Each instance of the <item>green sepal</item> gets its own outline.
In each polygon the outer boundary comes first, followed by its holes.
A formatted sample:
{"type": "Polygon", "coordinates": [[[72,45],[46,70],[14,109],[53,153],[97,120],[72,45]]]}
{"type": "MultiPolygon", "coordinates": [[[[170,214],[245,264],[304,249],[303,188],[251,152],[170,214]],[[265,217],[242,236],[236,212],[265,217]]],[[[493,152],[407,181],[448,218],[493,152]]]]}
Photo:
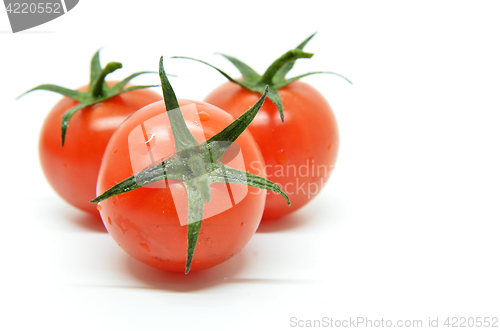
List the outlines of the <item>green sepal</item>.
{"type": "Polygon", "coordinates": [[[221,161],[226,152],[231,145],[244,131],[254,118],[264,102],[268,91],[266,86],[262,96],[253,106],[223,130],[206,141],[193,143],[194,138],[188,129],[180,110],[177,99],[164,70],[162,57],[160,59],[159,72],[166,109],[173,132],[176,149],[176,154],[154,165],[127,178],[106,191],[90,202],[97,203],[114,196],[128,192],[160,180],[175,179],[182,181],[186,187],[188,199],[188,244],[185,273],[189,273],[202,223],[204,204],[211,201],[210,184],[225,181],[229,183],[244,184],[264,189],[268,189],[280,193],[290,203],[288,198],[279,186],[261,177],[228,167],[221,161]]]}
{"type": "Polygon", "coordinates": [[[281,121],[284,122],[284,111],[282,101],[277,89],[273,86],[272,86],[269,91],[268,98],[274,103],[278,109],[280,114],[281,121]]]}
{"type": "Polygon", "coordinates": [[[289,63],[301,58],[310,58],[314,55],[311,53],[307,53],[299,49],[292,49],[285,53],[272,63],[264,73],[260,79],[261,83],[272,84],[276,83],[274,77],[278,71],[284,66],[289,63]]]}
{"type": "MultiPolygon", "coordinates": [[[[117,91],[113,90],[109,92],[106,94],[106,98],[103,98],[105,100],[123,93],[127,92],[141,89],[145,89],[150,88],[157,87],[160,85],[135,85],[117,91]]],[[[101,102],[104,100],[100,99],[102,100],[97,102],[101,102]]]]}
{"type": "Polygon", "coordinates": [[[244,80],[255,81],[259,80],[260,76],[259,74],[246,64],[239,60],[231,56],[220,53],[215,53],[224,57],[232,63],[239,71],[241,73],[244,80]]]}
{"type": "Polygon", "coordinates": [[[289,199],[285,192],[281,188],[281,187],[271,181],[259,176],[247,172],[232,168],[223,164],[219,164],[217,168],[209,174],[212,183],[229,183],[245,185],[271,191],[278,193],[286,199],[288,206],[291,204],[289,199]]]}
{"type": "Polygon", "coordinates": [[[116,62],[109,62],[105,67],[99,74],[95,80],[90,83],[89,90],[90,95],[95,98],[102,97],[105,93],[105,87],[103,84],[106,76],[111,73],[123,67],[122,63],[116,62]]]}
{"type": "Polygon", "coordinates": [[[163,61],[163,55],[160,59],[160,68],[159,70],[161,83],[164,100],[168,116],[170,121],[175,142],[176,150],[186,150],[198,145],[197,141],[188,129],[181,112],[180,109],[177,98],[164,70],[163,61]]]}
{"type": "Polygon", "coordinates": [[[38,90],[42,90],[54,92],[70,98],[76,100],[80,102],[83,102],[87,97],[87,92],[75,90],[68,89],[57,85],[49,84],[42,84],[25,92],[15,99],[18,99],[27,94],[33,91],[38,90]]]}
{"type": "Polygon", "coordinates": [[[319,74],[332,74],[340,77],[347,81],[348,83],[352,84],[352,83],[349,79],[342,75],[334,72],[324,71],[314,71],[316,72],[311,72],[304,74],[299,75],[288,79],[283,80],[275,84],[274,83],[274,87],[278,89],[283,87],[299,79],[310,75],[319,74]]]}
{"type": "Polygon", "coordinates": [[[91,105],[93,104],[90,102],[83,102],[63,113],[62,117],[61,128],[61,136],[62,146],[64,146],[66,134],[69,122],[73,115],[78,111],[82,109],[91,105]]]}
{"type": "Polygon", "coordinates": [[[64,145],[69,122],[73,115],[78,111],[86,107],[91,106],[97,103],[105,101],[122,93],[145,88],[155,87],[159,85],[145,85],[133,86],[125,88],[126,84],[132,79],[140,75],[147,73],[157,73],[152,71],[143,71],[130,75],[110,88],[105,79],[107,75],[121,68],[122,64],[118,62],[111,62],[106,65],[104,69],[101,68],[99,53],[99,49],[92,58],[90,72],[90,81],[88,91],[81,91],[68,89],[57,85],[47,84],[40,85],[22,94],[20,97],[30,92],[37,90],[42,90],[55,92],[80,102],[78,105],[66,111],[63,115],[61,123],[61,142],[63,147],[64,145]]]}
{"type": "Polygon", "coordinates": [[[91,60],[90,80],[90,82],[91,82],[95,81],[100,74],[102,70],[100,62],[100,50],[102,49],[98,49],[94,55],[91,60]]]}
{"type": "MultiPolygon", "coordinates": [[[[277,71],[273,78],[274,81],[278,82],[285,79],[285,77],[288,73],[293,67],[295,63],[295,61],[290,61],[277,71]]],[[[304,41],[300,44],[295,48],[298,49],[303,50],[303,49],[306,45],[316,34],[316,32],[304,40],[304,41]]]]}
{"type": "Polygon", "coordinates": [[[161,180],[170,179],[185,181],[190,179],[187,167],[187,163],[178,156],[175,155],[157,164],[135,174],[123,180],[97,197],[90,201],[92,203],[98,203],[114,196],[125,193],[161,180]]]}
{"type": "Polygon", "coordinates": [[[285,53],[271,64],[262,76],[246,64],[234,57],[223,54],[217,53],[223,56],[233,64],[238,69],[242,76],[243,80],[235,79],[222,70],[204,61],[188,57],[178,56],[171,57],[173,58],[188,59],[202,63],[216,70],[231,82],[235,83],[244,88],[253,92],[263,93],[266,86],[269,86],[269,92],[268,97],[276,106],[280,114],[281,120],[284,121],[284,113],[282,101],[280,96],[278,90],[295,81],[301,78],[312,74],[321,73],[331,73],[339,76],[352,83],[341,75],[331,72],[314,72],[294,77],[289,79],[285,79],[286,74],[293,68],[295,61],[301,58],[311,58],[314,54],[304,52],[303,49],[309,41],[313,38],[316,32],[306,39],[295,48],[285,53]]]}
{"type": "Polygon", "coordinates": [[[194,184],[190,181],[185,181],[184,184],[186,188],[188,201],[188,235],[187,246],[188,244],[185,272],[185,274],[189,273],[198,239],[202,223],[203,214],[204,210],[204,203],[200,192],[194,184]]]}

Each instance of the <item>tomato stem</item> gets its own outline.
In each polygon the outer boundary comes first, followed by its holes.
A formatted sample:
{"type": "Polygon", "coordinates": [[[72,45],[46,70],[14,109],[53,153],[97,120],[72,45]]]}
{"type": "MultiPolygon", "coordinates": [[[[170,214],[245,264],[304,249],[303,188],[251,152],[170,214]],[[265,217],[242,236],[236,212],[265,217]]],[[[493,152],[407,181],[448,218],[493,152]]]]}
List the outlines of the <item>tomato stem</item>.
{"type": "Polygon", "coordinates": [[[89,88],[89,92],[91,96],[95,98],[102,97],[103,95],[104,89],[104,85],[105,77],[109,74],[117,70],[118,69],[122,68],[122,64],[118,62],[109,62],[105,67],[99,74],[94,81],[92,81],[89,88]]]}
{"type": "Polygon", "coordinates": [[[287,52],[280,57],[271,64],[265,72],[260,79],[261,82],[269,85],[273,84],[275,80],[275,76],[281,68],[285,65],[300,58],[311,58],[314,54],[304,52],[298,49],[292,49],[287,52]]]}

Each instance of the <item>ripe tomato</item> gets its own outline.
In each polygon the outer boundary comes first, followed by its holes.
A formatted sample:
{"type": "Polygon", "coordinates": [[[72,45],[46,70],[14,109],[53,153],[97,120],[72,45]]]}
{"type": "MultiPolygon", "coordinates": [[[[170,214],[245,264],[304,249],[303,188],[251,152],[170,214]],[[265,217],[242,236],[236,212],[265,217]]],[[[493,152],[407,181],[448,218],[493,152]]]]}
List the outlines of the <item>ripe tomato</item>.
{"type": "Polygon", "coordinates": [[[314,54],[301,51],[314,34],[294,49],[288,51],[270,65],[262,76],[243,62],[231,56],[221,54],[233,64],[242,74],[241,78],[235,79],[216,67],[199,60],[188,58],[205,64],[215,69],[225,76],[230,81],[217,88],[206,97],[205,101],[217,106],[233,115],[238,116],[255,101],[267,86],[269,90],[268,98],[254,120],[250,125],[249,129],[259,146],[266,162],[266,173],[270,180],[280,185],[291,200],[291,209],[272,192],[268,192],[263,220],[280,218],[300,208],[318,194],[326,182],[336,162],[339,144],[338,128],[334,114],[324,97],[310,85],[299,81],[300,78],[314,74],[323,73],[338,74],[331,72],[312,72],[289,78],[284,78],[299,58],[311,58],[314,54]]]}
{"type": "Polygon", "coordinates": [[[75,207],[98,216],[98,212],[90,202],[95,195],[96,182],[101,161],[107,142],[120,123],[131,114],[144,106],[156,101],[161,100],[161,96],[154,92],[146,89],[153,86],[135,86],[128,84],[131,79],[148,72],[138,72],[131,75],[119,82],[106,82],[107,75],[122,67],[121,63],[111,62],[101,69],[99,50],[92,57],[90,69],[90,80],[89,84],[77,90],[71,90],[60,86],[49,84],[40,85],[30,90],[24,94],[37,90],[56,92],[65,96],[52,110],[45,119],[40,135],[39,146],[39,154],[42,168],[49,183],[60,196],[75,207]]]}
{"type": "MultiPolygon", "coordinates": [[[[142,107],[161,99],[160,95],[150,90],[141,89],[126,92],[80,110],[74,114],[70,121],[66,135],[64,147],[61,143],[61,127],[62,117],[65,112],[79,104],[76,100],[66,97],[56,104],[46,118],[41,130],[39,144],[39,153],[42,169],[48,181],[55,191],[67,202],[80,209],[98,216],[96,206],[88,202],[95,197],[97,176],[106,145],[113,133],[123,120],[142,107]]],[[[82,87],[79,91],[86,91],[89,87],[82,87]]]]}
{"type": "MultiPolygon", "coordinates": [[[[249,126],[249,130],[259,146],[266,164],[265,168],[267,178],[281,186],[290,198],[291,206],[287,207],[286,202],[277,194],[273,192],[268,192],[263,219],[278,219],[300,208],[317,195],[326,182],[336,162],[339,146],[339,136],[336,118],[331,108],[325,99],[318,91],[308,84],[301,81],[295,81],[277,91],[282,99],[285,122],[281,121],[280,115],[277,106],[268,98],[254,120],[249,126]]],[[[260,95],[231,82],[227,82],[217,88],[206,97],[205,101],[229,112],[232,116],[237,117],[258,99],[260,95]]]]}
{"type": "MultiPolygon", "coordinates": [[[[169,179],[134,189],[99,202],[100,213],[107,230],[115,241],[129,254],[136,259],[153,267],[170,271],[186,272],[186,259],[188,247],[188,225],[186,225],[187,197],[186,188],[182,182],[169,179]]],[[[199,270],[209,268],[223,262],[241,250],[255,232],[260,222],[265,202],[265,191],[259,188],[240,185],[231,185],[231,196],[242,198],[239,202],[229,199],[227,194],[229,189],[226,183],[214,183],[210,185],[211,201],[204,205],[203,218],[190,270],[199,270]]],[[[166,159],[176,152],[176,144],[167,116],[165,104],[161,102],[156,102],[141,109],[130,116],[115,132],[111,138],[105,151],[97,184],[97,195],[100,195],[124,179],[134,175],[148,165],[166,159]]],[[[233,117],[215,106],[202,102],[186,100],[179,100],[179,104],[188,128],[199,143],[213,136],[233,122],[233,117]],[[196,112],[194,117],[192,110],[194,105],[196,112]]],[[[255,142],[248,132],[244,132],[234,141],[240,148],[244,166],[250,173],[263,173],[263,159],[255,142]]]]}

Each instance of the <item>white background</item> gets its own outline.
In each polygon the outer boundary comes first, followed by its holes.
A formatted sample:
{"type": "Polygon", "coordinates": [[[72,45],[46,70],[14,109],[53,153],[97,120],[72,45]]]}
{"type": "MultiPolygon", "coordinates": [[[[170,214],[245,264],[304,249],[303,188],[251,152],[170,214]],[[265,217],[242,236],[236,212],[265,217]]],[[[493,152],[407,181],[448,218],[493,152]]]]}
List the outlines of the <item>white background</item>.
{"type": "MultiPolygon", "coordinates": [[[[257,330],[288,330],[291,316],[302,320],[323,318],[418,319],[438,318],[441,326],[446,317],[500,317],[500,224],[500,150],[500,3],[496,1],[258,1],[246,2],[224,1],[112,1],[82,0],[71,12],[55,20],[22,33],[12,35],[5,11],[0,9],[0,90],[2,174],[0,250],[1,254],[0,291],[2,330],[32,330],[47,326],[54,330],[257,330]],[[303,79],[321,91],[333,107],[340,126],[341,146],[336,170],[321,195],[302,210],[275,223],[264,224],[241,253],[217,268],[187,276],[170,274],[150,268],[128,257],[105,232],[104,227],[58,198],[45,180],[38,163],[37,140],[43,119],[60,97],[50,92],[36,92],[14,101],[23,92],[44,82],[75,88],[87,83],[91,55],[102,46],[101,62],[120,61],[125,67],[111,76],[119,79],[139,70],[156,70],[159,56],[185,55],[203,59],[238,75],[232,65],[213,52],[235,55],[261,72],[276,58],[315,31],[319,32],[305,49],[316,54],[311,60],[299,60],[291,75],[317,70],[337,71],[353,81],[353,86],[334,76],[318,75],[303,79]]],[[[171,80],[179,98],[202,99],[225,79],[209,67],[183,60],[166,60],[166,71],[179,76],[171,80]]],[[[144,76],[135,83],[157,83],[155,76],[144,76]]]]}

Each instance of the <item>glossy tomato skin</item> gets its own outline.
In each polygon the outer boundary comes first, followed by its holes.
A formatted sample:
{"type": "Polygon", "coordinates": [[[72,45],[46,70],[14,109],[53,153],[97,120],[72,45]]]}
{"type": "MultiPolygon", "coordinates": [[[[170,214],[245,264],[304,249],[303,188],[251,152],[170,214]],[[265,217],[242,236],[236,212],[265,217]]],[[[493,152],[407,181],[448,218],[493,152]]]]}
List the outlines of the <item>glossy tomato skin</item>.
{"type": "MultiPolygon", "coordinates": [[[[113,133],[123,120],[139,109],[151,103],[163,99],[160,95],[150,90],[141,89],[124,93],[76,112],[69,122],[64,147],[61,143],[61,123],[64,112],[79,104],[75,100],[65,97],[56,104],[46,118],[41,130],[39,142],[39,155],[42,168],[47,180],[56,192],[65,200],[72,205],[84,211],[99,216],[95,204],[91,204],[90,200],[95,198],[96,184],[99,169],[106,145],[113,133]]],[[[78,90],[87,90],[87,85],[78,90]]]]}
{"type": "MultiPolygon", "coordinates": [[[[328,179],[337,159],[339,144],[339,136],[337,122],[333,112],[325,98],[315,89],[306,83],[300,81],[296,81],[278,90],[283,104],[285,119],[284,124],[281,120],[278,109],[268,98],[254,120],[248,128],[260,148],[266,164],[267,178],[281,186],[290,198],[292,206],[288,207],[283,198],[273,192],[268,192],[263,220],[278,219],[302,207],[317,195],[328,179]]],[[[259,94],[247,90],[234,83],[228,82],[213,90],[204,100],[223,109],[236,117],[258,100],[259,94]]]]}
{"type": "MultiPolygon", "coordinates": [[[[99,203],[100,213],[107,230],[120,247],[137,260],[153,267],[169,271],[185,272],[187,249],[187,226],[180,223],[180,208],[187,210],[186,192],[182,182],[175,182],[159,187],[143,187],[110,198],[99,203]],[[183,201],[180,205],[173,197],[174,194],[180,195],[183,201]]],[[[264,207],[266,194],[264,190],[240,185],[232,185],[234,196],[240,193],[246,194],[242,200],[228,209],[222,208],[221,192],[227,192],[226,184],[210,184],[212,200],[205,206],[204,217],[208,210],[216,211],[214,215],[203,220],[193,259],[191,271],[206,269],[222,263],[240,251],[254,234],[260,222],[264,207]]],[[[159,115],[166,115],[164,102],[157,102],[141,109],[126,120],[112,136],[105,152],[98,180],[97,195],[137,172],[133,167],[131,159],[135,144],[145,144],[143,138],[136,141],[130,138],[133,130],[144,123],[150,122],[159,115]]],[[[203,134],[194,137],[200,142],[218,133],[233,121],[233,117],[220,109],[207,103],[187,100],[178,100],[190,131],[203,134]],[[194,104],[199,115],[199,121],[188,120],[183,107],[194,104]]],[[[160,148],[153,153],[156,160],[166,158],[175,152],[173,136],[165,124],[157,123],[150,129],[145,129],[150,145],[160,148]]],[[[255,142],[248,132],[244,132],[235,142],[241,149],[246,170],[253,173],[263,171],[263,159],[255,142]]]]}

